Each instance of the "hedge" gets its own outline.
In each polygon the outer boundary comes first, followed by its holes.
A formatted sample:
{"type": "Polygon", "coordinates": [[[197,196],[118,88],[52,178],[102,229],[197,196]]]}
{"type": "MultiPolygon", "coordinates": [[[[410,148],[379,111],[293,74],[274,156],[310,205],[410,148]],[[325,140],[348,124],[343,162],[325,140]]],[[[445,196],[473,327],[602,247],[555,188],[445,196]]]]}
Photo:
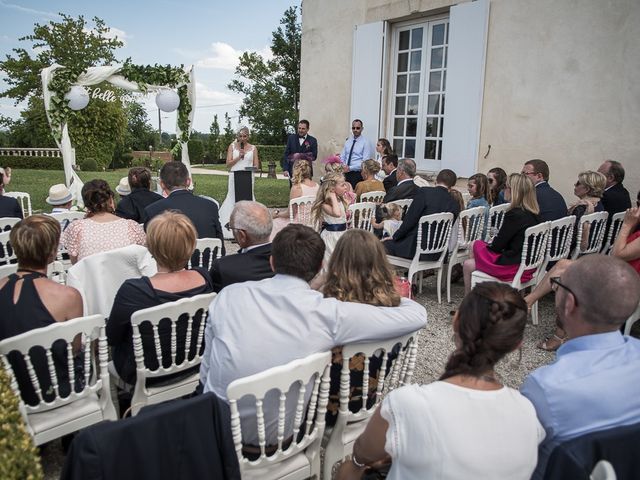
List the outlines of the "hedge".
{"type": "Polygon", "coordinates": [[[0,166],[5,167],[10,167],[13,169],[28,169],[51,170],[63,170],[63,161],[62,157],[46,157],[24,156],[0,156],[0,166]]]}
{"type": "Polygon", "coordinates": [[[18,409],[18,400],[10,386],[9,378],[4,369],[0,366],[0,478],[4,480],[35,480],[43,478],[43,473],[36,448],[24,425],[23,419],[18,409]]]}
{"type": "Polygon", "coordinates": [[[266,167],[268,164],[269,160],[273,159],[275,161],[276,165],[280,165],[284,155],[285,146],[279,145],[256,145],[257,150],[258,149],[261,162],[266,167]]]}

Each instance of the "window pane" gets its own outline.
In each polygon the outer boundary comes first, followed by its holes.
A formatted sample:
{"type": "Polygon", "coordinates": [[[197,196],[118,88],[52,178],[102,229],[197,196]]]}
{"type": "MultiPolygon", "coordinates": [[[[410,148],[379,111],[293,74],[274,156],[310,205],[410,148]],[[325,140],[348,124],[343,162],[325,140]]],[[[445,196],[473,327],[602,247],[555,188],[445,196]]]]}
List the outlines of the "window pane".
{"type": "Polygon", "coordinates": [[[402,118],[396,118],[394,121],[394,131],[393,135],[396,136],[403,136],[404,128],[404,119],[402,118]]]}
{"type": "Polygon", "coordinates": [[[414,158],[415,156],[415,140],[406,140],[405,144],[405,148],[404,157],[409,158],[414,158]]]}
{"type": "Polygon", "coordinates": [[[418,113],[418,109],[419,97],[417,96],[409,96],[408,99],[407,114],[410,115],[417,115],[418,113]]]}
{"type": "Polygon", "coordinates": [[[444,52],[444,66],[446,69],[447,65],[447,58],[448,48],[445,47],[444,52]]]}
{"type": "Polygon", "coordinates": [[[447,70],[443,71],[443,79],[442,90],[443,92],[446,91],[446,71],[447,70]]]}
{"type": "Polygon", "coordinates": [[[411,47],[413,49],[418,49],[422,47],[423,29],[424,28],[416,28],[412,30],[411,47]]]}
{"type": "Polygon", "coordinates": [[[440,68],[442,67],[443,59],[443,52],[444,48],[435,48],[431,50],[431,59],[430,68],[433,69],[440,68]]]}
{"type": "Polygon", "coordinates": [[[409,137],[415,137],[417,132],[417,118],[409,118],[407,119],[406,130],[406,136],[409,137]]]}
{"type": "Polygon", "coordinates": [[[437,155],[436,159],[439,160],[441,160],[441,155],[442,143],[443,142],[439,141],[437,143],[437,155]]]}
{"type": "Polygon", "coordinates": [[[407,71],[408,61],[408,53],[403,53],[398,55],[398,64],[397,71],[400,72],[405,72],[407,71]]]}
{"type": "Polygon", "coordinates": [[[396,155],[400,156],[398,157],[402,157],[404,156],[403,151],[403,140],[401,139],[394,139],[393,142],[393,149],[396,155]]]}
{"type": "Polygon", "coordinates": [[[436,25],[433,27],[432,36],[432,46],[441,45],[444,43],[445,28],[445,25],[443,24],[438,24],[440,25],[436,25]]]}
{"type": "Polygon", "coordinates": [[[398,75],[397,78],[396,93],[406,93],[407,83],[407,76],[405,75],[398,75]]]}
{"type": "Polygon", "coordinates": [[[409,49],[409,43],[410,31],[406,30],[408,31],[404,31],[400,32],[399,39],[399,50],[405,50],[409,49]]]}
{"type": "Polygon", "coordinates": [[[431,72],[429,82],[429,92],[435,92],[440,91],[441,85],[441,71],[433,71],[435,72],[431,72]]]}
{"type": "Polygon", "coordinates": [[[426,134],[425,132],[426,137],[437,137],[438,135],[438,120],[440,120],[436,117],[428,117],[426,120],[426,134]]]}
{"type": "Polygon", "coordinates": [[[445,103],[445,95],[442,95],[441,108],[440,112],[443,116],[444,113],[445,103]]]}
{"type": "Polygon", "coordinates": [[[449,26],[448,22],[445,26],[446,28],[446,37],[445,41],[448,45],[449,26]]]}
{"type": "Polygon", "coordinates": [[[395,113],[397,115],[404,115],[405,113],[405,98],[407,97],[401,96],[397,97],[396,96],[395,113]]]}
{"type": "Polygon", "coordinates": [[[409,93],[418,93],[420,88],[420,75],[421,74],[418,73],[414,74],[410,74],[409,77],[409,93]]]}
{"type": "Polygon", "coordinates": [[[436,156],[436,147],[437,141],[433,140],[428,140],[426,141],[425,142],[425,159],[435,160],[436,156]]]}
{"type": "Polygon", "coordinates": [[[439,114],[439,99],[440,95],[429,95],[428,98],[427,114],[439,114]]]}
{"type": "Polygon", "coordinates": [[[441,116],[439,124],[440,123],[439,137],[443,137],[444,119],[444,117],[442,117],[441,116]]]}
{"type": "Polygon", "coordinates": [[[421,66],[421,51],[413,51],[415,52],[411,52],[410,65],[410,70],[413,71],[419,71],[421,66]]]}

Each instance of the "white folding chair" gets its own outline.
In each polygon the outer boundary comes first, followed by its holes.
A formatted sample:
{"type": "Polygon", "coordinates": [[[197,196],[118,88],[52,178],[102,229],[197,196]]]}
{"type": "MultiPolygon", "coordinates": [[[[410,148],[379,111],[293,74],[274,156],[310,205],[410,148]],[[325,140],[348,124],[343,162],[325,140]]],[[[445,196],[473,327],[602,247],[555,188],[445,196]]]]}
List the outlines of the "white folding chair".
{"type": "MultiPolygon", "coordinates": [[[[408,278],[411,286],[415,274],[421,271],[435,269],[437,272],[437,293],[438,303],[441,303],[441,285],[443,265],[448,249],[448,245],[454,217],[452,213],[448,212],[422,216],[418,223],[417,243],[415,255],[412,259],[408,259],[395,256],[387,255],[388,260],[392,265],[406,269],[408,269],[408,278]],[[427,260],[421,261],[420,256],[424,254],[439,255],[436,260],[427,260]]],[[[422,293],[422,277],[419,280],[419,292],[422,293]]]]}
{"type": "Polygon", "coordinates": [[[504,216],[509,209],[511,204],[506,203],[491,207],[489,211],[489,219],[486,231],[485,242],[490,243],[497,234],[501,227],[504,219],[504,216]]]}
{"type": "Polygon", "coordinates": [[[481,239],[486,222],[486,208],[482,206],[461,210],[458,220],[459,224],[458,233],[455,245],[450,254],[447,271],[447,302],[451,303],[451,279],[453,266],[463,263],[469,256],[469,252],[474,241],[481,239]]]}
{"type": "Polygon", "coordinates": [[[0,266],[0,279],[4,278],[12,274],[17,272],[17,270],[18,266],[16,262],[15,264],[4,265],[0,266]]]}
{"type": "Polygon", "coordinates": [[[13,228],[13,226],[21,220],[20,218],[14,217],[0,217],[0,232],[9,231],[13,228]]]}
{"type": "Polygon", "coordinates": [[[291,224],[297,223],[311,227],[313,227],[313,221],[311,215],[311,209],[315,200],[315,196],[302,196],[289,200],[289,216],[291,224]]]}
{"type": "Polygon", "coordinates": [[[348,228],[355,228],[372,231],[372,227],[371,223],[372,219],[375,219],[375,212],[376,204],[372,202],[360,202],[349,205],[348,209],[351,214],[350,214],[348,222],[348,228]]]}
{"type": "MultiPolygon", "coordinates": [[[[66,278],[68,271],[72,266],[67,250],[61,244],[58,249],[55,262],[50,266],[49,277],[55,276],[55,279],[60,283],[66,283],[66,278]]],[[[86,214],[85,212],[77,211],[53,213],[48,214],[59,222],[62,230],[64,231],[68,226],[73,221],[85,218],[86,214]]]]}
{"type": "MultiPolygon", "coordinates": [[[[538,276],[545,273],[543,269],[547,252],[547,243],[549,240],[550,222],[544,222],[540,224],[526,229],[525,234],[520,265],[512,281],[506,282],[478,270],[474,271],[471,278],[472,288],[479,283],[491,281],[509,284],[517,290],[521,290],[530,286],[535,286],[538,282],[538,276]],[[523,282],[522,277],[525,272],[533,270],[531,279],[523,282]]],[[[532,320],[535,326],[538,324],[538,317],[537,312],[532,307],[532,320]]]]}
{"type": "Polygon", "coordinates": [[[21,208],[23,212],[23,217],[32,216],[32,208],[30,194],[25,192],[5,192],[4,195],[8,197],[16,198],[20,204],[21,208]]]}
{"type": "Polygon", "coordinates": [[[37,406],[28,405],[21,399],[19,405],[20,412],[25,420],[28,430],[37,446],[104,420],[117,420],[116,413],[111,399],[109,377],[107,368],[108,352],[104,318],[98,314],[53,324],[47,327],[34,330],[0,341],[0,353],[6,370],[10,372],[12,389],[20,397],[19,385],[14,367],[18,362],[25,362],[28,378],[23,379],[30,384],[38,400],[37,406]],[[55,365],[54,360],[59,343],[54,348],[53,344],[61,338],[67,344],[61,348],[65,350],[66,365],[55,365]],[[73,339],[80,334],[84,357],[82,362],[73,362],[73,339]],[[40,359],[42,366],[46,365],[46,372],[35,372],[40,359]],[[67,381],[59,382],[59,374],[64,371],[68,377],[67,381]],[[42,375],[47,375],[47,381],[42,383],[42,375]],[[82,368],[80,372],[78,370],[80,363],[82,368]]]}
{"type": "Polygon", "coordinates": [[[595,466],[590,475],[590,480],[617,480],[617,476],[612,464],[606,460],[600,460],[595,466]]]}
{"type": "Polygon", "coordinates": [[[402,217],[404,218],[405,215],[407,211],[411,205],[413,201],[413,199],[399,199],[401,200],[396,200],[388,203],[393,203],[401,207],[403,212],[402,217]]]}
{"type": "Polygon", "coordinates": [[[360,198],[360,202],[372,202],[376,204],[381,204],[386,194],[386,192],[382,191],[372,191],[367,193],[363,193],[360,198]]]}
{"type": "Polygon", "coordinates": [[[218,238],[201,238],[196,240],[196,245],[194,253],[188,262],[188,269],[193,267],[192,261],[194,257],[197,257],[197,262],[196,266],[204,268],[209,271],[214,260],[214,259],[222,257],[222,241],[218,238]]]}
{"type": "Polygon", "coordinates": [[[614,244],[622,225],[625,213],[626,212],[618,212],[612,216],[612,217],[606,240],[603,248],[602,253],[607,255],[611,255],[612,251],[613,244],[614,244]]]}
{"type": "Polygon", "coordinates": [[[49,215],[59,221],[62,227],[63,224],[67,224],[73,221],[85,218],[86,213],[81,211],[71,211],[67,212],[51,213],[49,215]]]}
{"type": "Polygon", "coordinates": [[[342,346],[342,366],[340,378],[340,402],[338,415],[335,425],[329,435],[325,448],[323,475],[323,480],[331,480],[334,465],[352,453],[354,442],[364,430],[370,418],[382,401],[384,395],[398,386],[406,385],[410,383],[415,366],[417,347],[417,332],[388,340],[342,346]],[[363,380],[361,385],[350,385],[350,359],[361,353],[364,357],[363,380]],[[372,402],[368,397],[370,370],[370,358],[375,355],[381,358],[380,369],[377,373],[377,381],[375,397],[372,402]],[[352,412],[349,408],[350,397],[353,387],[362,387],[361,408],[356,412],[352,412]],[[398,347],[397,355],[391,362],[388,373],[387,368],[390,354],[398,347]]]}
{"type": "Polygon", "coordinates": [[[0,232],[0,266],[5,265],[17,263],[17,259],[15,253],[11,247],[10,242],[10,230],[5,232],[0,232]]]}
{"type": "Polygon", "coordinates": [[[640,320],[640,304],[639,302],[638,306],[635,311],[629,318],[625,323],[624,330],[624,335],[630,335],[631,329],[633,325],[636,321],[640,320]]]}
{"type": "Polygon", "coordinates": [[[582,255],[595,253],[599,253],[602,248],[608,215],[608,212],[597,212],[590,214],[586,214],[581,217],[577,228],[576,245],[570,258],[575,259],[582,255]],[[586,242],[583,247],[583,238],[587,234],[586,242]]]}
{"type": "Polygon", "coordinates": [[[321,352],[232,382],[226,390],[231,412],[231,429],[243,479],[281,479],[294,480],[320,477],[320,448],[325,426],[325,416],[329,392],[329,365],[331,361],[331,352],[321,352]],[[247,431],[249,425],[257,429],[259,459],[251,460],[243,455],[243,438],[251,438],[256,433],[247,431]],[[239,403],[253,399],[242,397],[255,397],[255,417],[240,419],[239,403]],[[272,390],[279,392],[278,408],[273,412],[263,409],[265,395],[272,390]],[[268,446],[266,422],[274,423],[270,413],[277,413],[277,438],[268,441],[273,444],[268,446]],[[306,391],[311,386],[310,396],[306,391]],[[287,416],[287,409],[291,414],[287,416]]]}
{"type": "Polygon", "coordinates": [[[157,378],[186,371],[200,364],[203,351],[204,330],[209,306],[216,293],[208,293],[186,298],[137,311],[131,317],[133,332],[133,346],[136,365],[136,386],[127,385],[118,375],[113,362],[109,362],[109,371],[116,385],[125,390],[133,388],[134,392],[131,403],[132,415],[136,415],[142,407],[187,395],[194,391],[199,381],[199,372],[190,373],[184,378],[178,378],[174,382],[153,386],[147,386],[147,379],[157,378]],[[159,328],[162,321],[165,330],[167,330],[164,318],[170,322],[168,336],[170,340],[170,351],[163,351],[159,328]],[[146,323],[150,323],[143,328],[150,327],[152,340],[143,342],[140,327],[146,323]],[[152,369],[145,364],[145,357],[153,358],[158,368],[152,369]],[[180,339],[177,331],[179,323],[186,324],[184,336],[180,339]],[[182,360],[177,364],[177,358],[182,360]]]}

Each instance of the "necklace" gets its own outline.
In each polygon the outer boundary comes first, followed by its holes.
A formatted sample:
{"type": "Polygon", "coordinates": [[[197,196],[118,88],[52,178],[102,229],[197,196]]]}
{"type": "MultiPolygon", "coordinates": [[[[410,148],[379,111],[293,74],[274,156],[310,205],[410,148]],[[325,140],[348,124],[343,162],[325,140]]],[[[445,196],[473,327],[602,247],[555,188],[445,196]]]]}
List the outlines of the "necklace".
{"type": "Polygon", "coordinates": [[[157,274],[165,274],[176,273],[181,272],[186,270],[185,268],[181,268],[183,269],[172,271],[158,271],[157,274]]]}

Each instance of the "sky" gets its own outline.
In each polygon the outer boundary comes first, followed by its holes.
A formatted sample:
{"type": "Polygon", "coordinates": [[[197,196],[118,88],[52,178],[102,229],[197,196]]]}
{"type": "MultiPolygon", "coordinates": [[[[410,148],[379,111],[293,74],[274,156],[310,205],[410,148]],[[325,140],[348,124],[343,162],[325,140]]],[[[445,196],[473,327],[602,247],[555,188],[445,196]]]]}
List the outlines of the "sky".
{"type": "MultiPolygon", "coordinates": [[[[199,132],[208,132],[215,113],[222,125],[225,112],[230,114],[234,127],[238,124],[237,110],[242,98],[225,88],[231,79],[240,54],[244,51],[255,51],[265,56],[269,56],[272,33],[278,26],[287,7],[301,5],[299,0],[254,0],[232,1],[210,0],[154,1],[90,0],[0,0],[0,56],[3,60],[6,54],[11,54],[13,48],[30,46],[30,42],[20,42],[18,38],[32,33],[34,24],[60,20],[58,11],[74,17],[81,15],[92,25],[91,19],[97,15],[126,44],[116,52],[119,60],[131,57],[134,64],[149,64],[194,65],[196,85],[196,110],[192,127],[199,132]]],[[[0,114],[17,120],[24,105],[15,105],[12,99],[0,98],[0,114]]],[[[138,98],[148,111],[151,125],[158,128],[158,111],[155,105],[155,94],[138,98]]],[[[162,131],[175,132],[175,113],[162,112],[162,131]]],[[[0,92],[7,88],[0,71],[0,92]]]]}

